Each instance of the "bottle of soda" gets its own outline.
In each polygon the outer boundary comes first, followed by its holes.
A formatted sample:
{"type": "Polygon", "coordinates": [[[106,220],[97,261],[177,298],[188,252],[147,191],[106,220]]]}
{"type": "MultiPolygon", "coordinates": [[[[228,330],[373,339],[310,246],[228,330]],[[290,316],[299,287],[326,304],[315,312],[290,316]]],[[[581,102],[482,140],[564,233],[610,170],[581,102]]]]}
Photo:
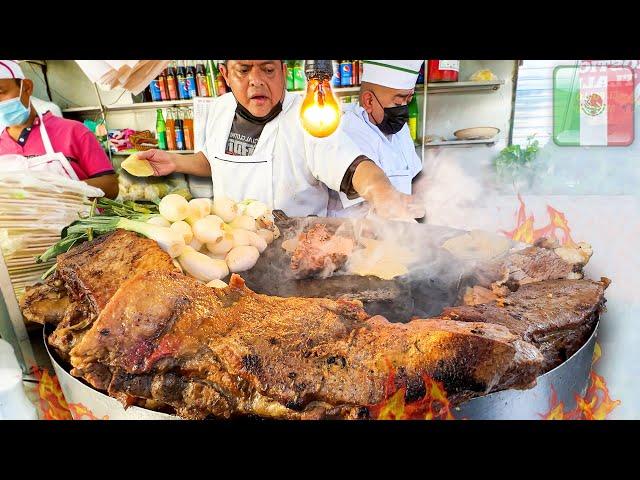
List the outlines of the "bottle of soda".
{"type": "Polygon", "coordinates": [[[206,75],[207,75],[205,66],[203,60],[198,60],[196,66],[196,81],[198,96],[205,97],[209,97],[210,95],[208,88],[206,75]]]}
{"type": "Polygon", "coordinates": [[[190,108],[186,108],[183,120],[184,138],[185,142],[186,150],[194,151],[194,141],[193,118],[192,113],[190,108]]]}
{"type": "Polygon", "coordinates": [[[165,124],[166,128],[167,150],[177,150],[176,142],[175,129],[175,123],[173,109],[169,108],[167,110],[167,118],[165,124]]]}
{"type": "Polygon", "coordinates": [[[193,98],[197,96],[196,76],[195,67],[192,60],[188,60],[186,66],[186,81],[189,98],[193,98]]]}
{"type": "Polygon", "coordinates": [[[341,60],[340,69],[341,87],[348,87],[352,86],[352,80],[353,76],[352,67],[352,60],[341,60]]]}
{"type": "Polygon", "coordinates": [[[186,69],[184,65],[184,61],[180,60],[182,61],[178,61],[177,76],[176,74],[178,85],[179,99],[189,99],[189,94],[186,83],[186,69]]]}
{"type": "Polygon", "coordinates": [[[149,84],[144,90],[142,94],[142,102],[149,102],[153,101],[152,99],[151,88],[151,84],[149,84]]]}
{"type": "Polygon", "coordinates": [[[223,76],[219,68],[216,68],[216,85],[217,95],[220,96],[226,93],[227,93],[227,86],[223,76]]]}
{"type": "MultiPolygon", "coordinates": [[[[150,101],[157,101],[161,101],[161,92],[159,84],[159,79],[157,76],[156,78],[152,80],[148,88],[149,88],[150,94],[150,101]]],[[[149,101],[149,100],[144,99],[146,100],[144,101],[149,101]]]]}
{"type": "Polygon", "coordinates": [[[157,109],[156,129],[156,133],[158,142],[158,148],[162,150],[167,150],[167,146],[166,125],[162,113],[162,109],[157,109]]]}
{"type": "Polygon", "coordinates": [[[424,83],[424,76],[425,66],[425,62],[423,62],[420,69],[416,83],[418,85],[423,85],[424,83]]]}
{"type": "Polygon", "coordinates": [[[295,60],[293,77],[294,85],[294,90],[305,90],[306,86],[306,78],[304,72],[304,60],[295,60]]]}
{"type": "Polygon", "coordinates": [[[287,60],[286,62],[287,66],[286,88],[289,92],[294,90],[294,66],[292,61],[291,60],[287,60]]]}
{"type": "Polygon", "coordinates": [[[209,93],[210,91],[210,96],[217,97],[217,89],[215,88],[216,84],[215,79],[216,77],[215,66],[212,60],[207,60],[206,67],[206,77],[208,89],[209,93]]]}
{"type": "Polygon", "coordinates": [[[176,75],[176,71],[175,60],[169,63],[166,74],[167,80],[167,89],[169,96],[169,100],[176,100],[179,98],[178,89],[178,85],[176,75]]]}
{"type": "Polygon", "coordinates": [[[181,112],[179,109],[176,109],[175,122],[175,126],[176,150],[185,150],[184,131],[183,126],[183,122],[181,112]]]}
{"type": "Polygon", "coordinates": [[[340,69],[340,60],[333,60],[332,62],[333,64],[334,74],[332,78],[332,87],[336,88],[341,86],[340,69]]]}
{"type": "Polygon", "coordinates": [[[161,98],[162,102],[163,101],[169,100],[169,98],[167,86],[167,78],[166,73],[167,69],[166,69],[162,71],[158,77],[159,86],[161,98]]]}
{"type": "Polygon", "coordinates": [[[409,114],[408,124],[410,132],[411,137],[415,143],[417,139],[417,125],[419,113],[418,110],[417,97],[415,94],[408,106],[409,114]]]}

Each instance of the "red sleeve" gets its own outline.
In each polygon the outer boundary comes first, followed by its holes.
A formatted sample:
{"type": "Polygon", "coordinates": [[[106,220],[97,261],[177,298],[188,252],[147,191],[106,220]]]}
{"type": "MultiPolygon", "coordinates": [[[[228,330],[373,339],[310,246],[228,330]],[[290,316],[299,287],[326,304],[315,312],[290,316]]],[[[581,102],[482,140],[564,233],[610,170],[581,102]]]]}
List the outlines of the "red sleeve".
{"type": "Polygon", "coordinates": [[[114,172],[113,167],[109,158],[92,132],[83,125],[79,125],[77,134],[73,136],[77,139],[73,143],[72,147],[74,151],[74,158],[78,160],[79,165],[89,178],[102,174],[114,172]]]}

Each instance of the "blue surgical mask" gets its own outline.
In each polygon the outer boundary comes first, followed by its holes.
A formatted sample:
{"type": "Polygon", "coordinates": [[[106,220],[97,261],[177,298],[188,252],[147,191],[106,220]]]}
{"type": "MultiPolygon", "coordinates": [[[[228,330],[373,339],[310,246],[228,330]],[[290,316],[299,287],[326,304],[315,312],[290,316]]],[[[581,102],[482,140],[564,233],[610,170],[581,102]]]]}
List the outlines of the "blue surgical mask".
{"type": "Polygon", "coordinates": [[[18,97],[3,101],[0,102],[0,124],[8,126],[20,125],[26,123],[30,114],[30,109],[24,106],[21,100],[22,87],[23,83],[21,81],[20,93],[18,97]]]}

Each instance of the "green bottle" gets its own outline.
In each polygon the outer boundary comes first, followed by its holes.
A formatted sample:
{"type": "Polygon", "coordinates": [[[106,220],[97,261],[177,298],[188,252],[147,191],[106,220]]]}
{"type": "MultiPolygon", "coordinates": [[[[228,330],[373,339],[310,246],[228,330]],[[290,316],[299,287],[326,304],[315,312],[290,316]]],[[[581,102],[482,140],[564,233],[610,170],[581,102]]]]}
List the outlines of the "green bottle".
{"type": "Polygon", "coordinates": [[[417,127],[419,112],[418,113],[417,95],[414,94],[412,99],[408,106],[408,110],[409,116],[408,122],[411,138],[415,143],[417,139],[417,127]]]}
{"type": "Polygon", "coordinates": [[[162,109],[157,109],[156,130],[157,139],[158,143],[158,148],[162,150],[167,150],[167,146],[166,125],[162,113],[162,109]]]}
{"type": "Polygon", "coordinates": [[[290,60],[286,60],[287,66],[286,88],[289,92],[295,90],[294,85],[294,62],[290,60]]]}
{"type": "Polygon", "coordinates": [[[306,86],[306,79],[304,71],[304,60],[295,60],[295,65],[293,69],[293,85],[295,90],[305,90],[306,86]]]}
{"type": "Polygon", "coordinates": [[[211,97],[217,97],[216,88],[216,77],[215,66],[212,60],[206,60],[206,77],[207,85],[208,89],[211,94],[211,97]]]}

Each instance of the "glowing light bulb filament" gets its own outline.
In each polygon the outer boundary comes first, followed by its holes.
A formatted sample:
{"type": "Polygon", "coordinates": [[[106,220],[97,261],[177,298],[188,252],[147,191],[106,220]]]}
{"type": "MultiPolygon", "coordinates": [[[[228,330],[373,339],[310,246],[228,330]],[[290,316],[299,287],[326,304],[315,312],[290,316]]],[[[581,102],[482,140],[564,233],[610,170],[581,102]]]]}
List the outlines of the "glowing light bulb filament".
{"type": "Polygon", "coordinates": [[[302,124],[306,131],[312,135],[318,137],[325,137],[331,134],[337,129],[340,119],[340,110],[332,91],[328,80],[309,79],[307,86],[307,92],[300,111],[302,124]]]}

